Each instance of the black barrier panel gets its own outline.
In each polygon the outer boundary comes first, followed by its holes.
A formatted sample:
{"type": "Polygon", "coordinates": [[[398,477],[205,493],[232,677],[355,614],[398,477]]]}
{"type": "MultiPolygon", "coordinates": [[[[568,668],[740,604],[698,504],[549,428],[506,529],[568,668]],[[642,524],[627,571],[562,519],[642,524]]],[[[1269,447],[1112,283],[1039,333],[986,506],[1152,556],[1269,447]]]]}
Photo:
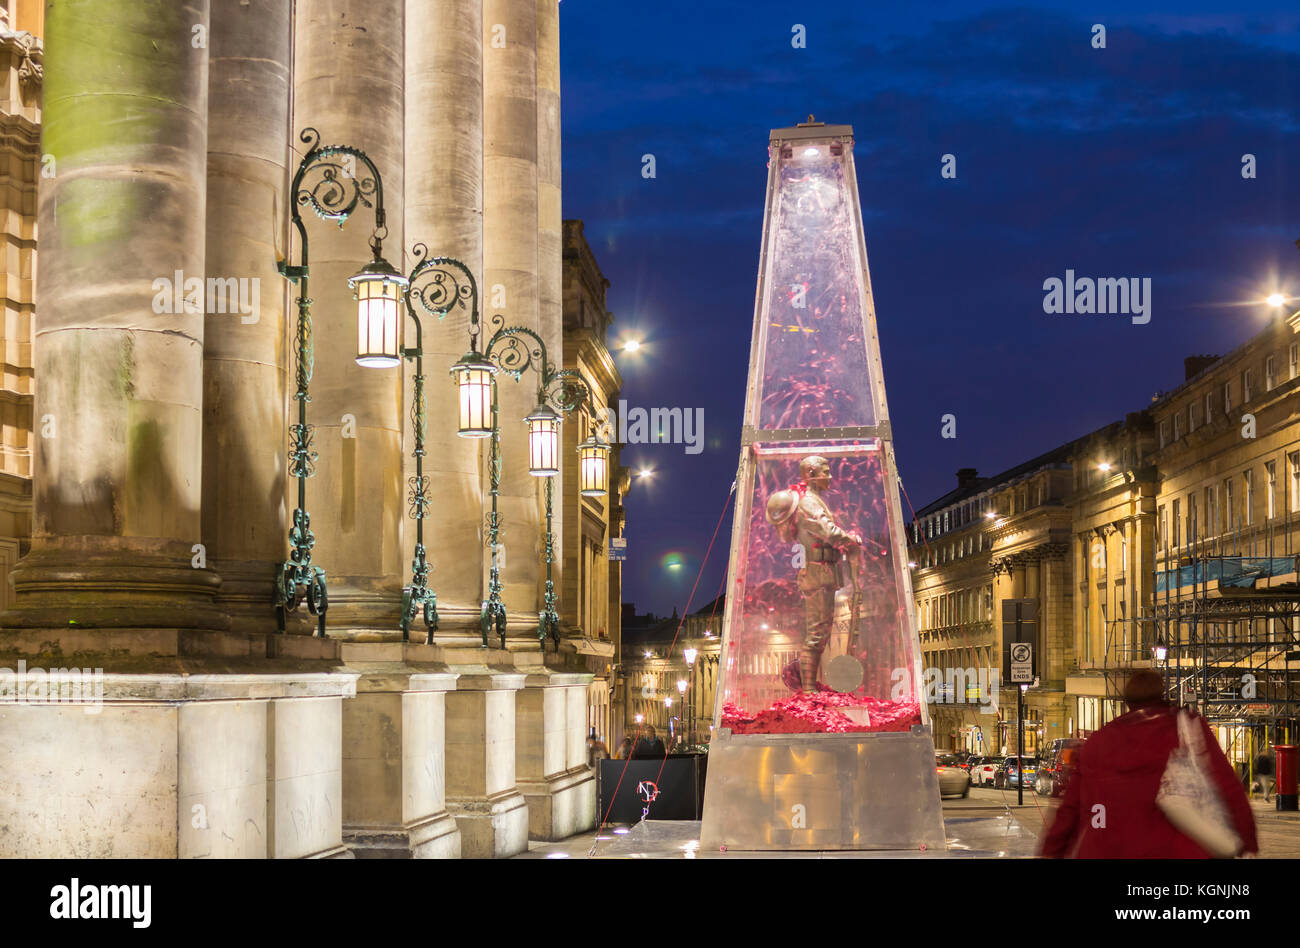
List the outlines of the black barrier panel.
{"type": "Polygon", "coordinates": [[[639,789],[643,782],[658,784],[658,795],[650,807],[649,820],[700,820],[702,813],[704,774],[707,758],[702,755],[669,755],[666,760],[662,758],[633,760],[601,759],[598,775],[599,815],[612,823],[635,823],[641,820],[645,800],[639,789]]]}

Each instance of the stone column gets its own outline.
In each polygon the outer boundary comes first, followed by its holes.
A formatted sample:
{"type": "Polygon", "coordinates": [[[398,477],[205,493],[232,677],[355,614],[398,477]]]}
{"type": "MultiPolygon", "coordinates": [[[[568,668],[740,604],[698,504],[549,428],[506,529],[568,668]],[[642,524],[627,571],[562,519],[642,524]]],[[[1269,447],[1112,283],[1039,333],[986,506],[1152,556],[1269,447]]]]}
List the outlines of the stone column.
{"type": "Polygon", "coordinates": [[[556,673],[548,669],[536,671],[526,677],[526,688],[517,695],[516,742],[516,773],[519,789],[529,804],[529,836],[543,840],[559,840],[591,828],[596,822],[596,790],[594,773],[586,764],[586,688],[593,678],[591,673],[556,673]]]}
{"type": "MultiPolygon", "coordinates": [[[[483,279],[483,49],[482,0],[408,0],[406,47],[406,152],[408,157],[405,202],[407,244],[426,243],[431,256],[452,256],[466,264],[479,284],[480,312],[486,312],[489,301],[483,279]]],[[[479,645],[478,627],[484,570],[483,489],[480,466],[481,441],[456,435],[457,398],[447,370],[468,348],[468,313],[458,309],[440,322],[426,318],[423,345],[428,420],[424,472],[432,481],[432,505],[425,521],[425,542],[431,567],[430,586],[438,594],[439,643],[479,645]]],[[[414,523],[407,520],[402,562],[407,570],[413,551],[414,523]]],[[[403,451],[408,475],[413,474],[413,430],[407,425],[403,451]]],[[[405,415],[410,415],[410,388],[408,382],[405,415]]],[[[424,629],[417,620],[412,636],[424,629]]],[[[414,364],[405,363],[408,376],[414,364]]]]}
{"type": "MultiPolygon", "coordinates": [[[[507,324],[538,330],[538,117],[536,0],[483,0],[484,139],[484,289],[487,314],[501,313],[507,324]]],[[[506,561],[502,576],[503,592],[511,632],[519,636],[519,646],[536,648],[541,517],[539,480],[528,473],[526,427],[522,420],[535,406],[539,376],[531,370],[517,383],[503,374],[498,383],[503,461],[499,504],[506,561]]],[[[548,353],[558,365],[561,354],[557,348],[548,353]]]]}
{"type": "Polygon", "coordinates": [[[456,819],[461,835],[461,855],[466,858],[504,858],[527,850],[530,808],[516,786],[516,695],[526,682],[524,673],[502,673],[482,666],[458,669],[457,691],[446,695],[447,808],[456,819]]]}
{"type": "Polygon", "coordinates": [[[273,588],[276,565],[286,557],[286,391],[285,282],[275,265],[284,254],[288,212],[285,201],[289,132],[290,73],[292,9],[280,0],[212,0],[208,117],[206,270],[209,282],[220,291],[209,298],[205,319],[203,365],[203,493],[202,536],[208,562],[223,577],[218,602],[231,617],[232,630],[260,633],[274,632],[273,588]]]}
{"type": "Polygon", "coordinates": [[[446,808],[445,693],[456,686],[456,677],[434,662],[435,646],[395,643],[344,643],[342,653],[350,671],[360,672],[356,698],[344,705],[342,732],[343,837],[356,856],[367,858],[455,858],[461,856],[460,835],[457,824],[446,808]]]}
{"type": "MultiPolygon", "coordinates": [[[[538,329],[556,366],[563,366],[563,232],[561,194],[561,138],[559,0],[535,0],[536,14],[537,192],[537,210],[538,222],[537,257],[538,329]]],[[[553,554],[552,575],[557,593],[564,588],[562,581],[564,560],[563,527],[566,504],[579,502],[579,497],[567,495],[565,472],[569,458],[564,458],[553,484],[553,554]]],[[[565,417],[564,427],[580,426],[579,411],[565,417]]],[[[545,568],[540,566],[539,587],[544,594],[545,568]]],[[[541,528],[544,536],[545,525],[543,508],[541,528]]],[[[561,438],[562,450],[567,450],[566,439],[561,438]]]]}
{"type": "MultiPolygon", "coordinates": [[[[212,570],[191,565],[200,536],[203,316],[207,139],[208,49],[192,41],[208,24],[209,0],[145,0],[114,5],[88,0],[61,0],[48,6],[43,151],[54,159],[56,174],[40,183],[38,217],[41,247],[37,290],[34,515],[32,553],[13,571],[17,607],[3,618],[4,627],[59,628],[62,649],[135,647],[174,654],[181,630],[221,630],[228,622],[212,601],[220,581],[212,570]]],[[[8,644],[22,648],[20,633],[8,644]]]]}
{"type": "MultiPolygon", "coordinates": [[[[402,453],[402,371],[359,367],[356,363],[356,307],[346,281],[370,256],[367,241],[374,228],[374,211],[361,206],[341,230],[307,215],[315,357],[308,421],[315,425],[316,473],[308,485],[308,508],[317,539],[314,561],[326,570],[329,590],[328,629],[344,637],[397,637],[403,579],[409,554],[403,548],[401,530],[405,506],[402,453]]],[[[294,135],[307,126],[318,129],[323,144],[349,144],[367,153],[381,173],[388,232],[384,238],[384,256],[399,267],[403,259],[404,0],[299,0],[295,30],[294,135]]],[[[356,175],[368,173],[358,161],[356,175]]]]}

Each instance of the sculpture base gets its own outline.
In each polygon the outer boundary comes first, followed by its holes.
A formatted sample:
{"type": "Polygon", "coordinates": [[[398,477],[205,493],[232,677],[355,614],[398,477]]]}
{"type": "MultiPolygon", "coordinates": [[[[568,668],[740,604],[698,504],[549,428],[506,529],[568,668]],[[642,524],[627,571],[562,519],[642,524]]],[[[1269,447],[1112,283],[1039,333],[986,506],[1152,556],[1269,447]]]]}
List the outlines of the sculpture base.
{"type": "Polygon", "coordinates": [[[933,742],[929,726],[916,725],[905,733],[735,734],[723,727],[716,731],[710,745],[700,846],[702,851],[837,850],[943,850],[945,841],[933,742]]]}

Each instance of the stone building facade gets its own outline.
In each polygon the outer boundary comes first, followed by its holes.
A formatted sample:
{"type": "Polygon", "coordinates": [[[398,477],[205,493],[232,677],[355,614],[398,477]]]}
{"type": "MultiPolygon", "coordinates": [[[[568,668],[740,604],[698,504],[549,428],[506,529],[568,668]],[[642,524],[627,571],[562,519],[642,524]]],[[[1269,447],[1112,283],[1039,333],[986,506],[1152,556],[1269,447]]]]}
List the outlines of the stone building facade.
{"type": "Polygon", "coordinates": [[[33,373],[32,346],[36,253],[36,198],[39,176],[58,169],[43,162],[40,148],[43,3],[33,0],[12,0],[0,6],[0,156],[0,199],[2,203],[4,251],[0,266],[3,277],[3,320],[0,324],[0,343],[3,359],[3,381],[0,385],[0,610],[7,607],[12,599],[9,576],[18,559],[28,551],[31,532],[31,494],[33,415],[33,373]]]}
{"type": "MultiPolygon", "coordinates": [[[[1184,384],[1157,396],[1148,407],[993,478],[979,479],[970,468],[959,472],[959,488],[918,511],[911,527],[914,586],[926,664],[943,684],[954,678],[948,670],[1001,665],[1001,604],[1026,597],[1038,602],[1038,684],[1026,691],[1025,749],[1029,754],[1056,737],[1086,737],[1123,712],[1122,683],[1137,668],[1163,671],[1170,700],[1194,704],[1208,716],[1230,758],[1246,764],[1268,743],[1291,739],[1300,727],[1300,692],[1292,685],[1288,662],[1300,633],[1300,538],[1300,410],[1295,396],[1300,377],[1300,313],[1278,317],[1227,356],[1197,356],[1186,359],[1184,384]]],[[[948,686],[933,706],[936,746],[991,754],[1015,747],[1014,689],[1003,687],[997,716],[982,712],[948,686]]]]}
{"type": "MultiPolygon", "coordinates": [[[[630,485],[630,471],[620,463],[620,446],[610,431],[601,430],[601,436],[609,444],[609,492],[603,497],[581,496],[563,508],[564,563],[561,618],[566,627],[567,646],[583,657],[594,678],[588,689],[588,726],[604,741],[612,740],[615,710],[613,706],[614,666],[618,660],[621,619],[621,562],[610,559],[610,539],[623,536],[624,517],[623,498],[630,485]]],[[[578,445],[602,427],[602,410],[616,410],[623,379],[605,342],[614,316],[607,310],[606,295],[609,284],[599,269],[580,220],[565,220],[564,225],[564,368],[578,372],[591,394],[591,403],[582,405],[563,425],[563,460],[565,480],[570,484],[578,484],[578,445]]]]}
{"type": "Polygon", "coordinates": [[[1071,655],[1068,545],[1070,514],[1067,504],[1070,488],[1067,448],[1059,448],[992,477],[979,478],[974,468],[959,471],[957,489],[916,512],[910,536],[913,578],[924,663],[939,700],[930,703],[936,746],[992,755],[1017,748],[1018,729],[1023,729],[1025,753],[1033,753],[1042,742],[1065,736],[1064,681],[1071,655]],[[1003,608],[1005,601],[1034,599],[1038,609],[1036,652],[1039,683],[1026,692],[1024,721],[1016,723],[1016,687],[1002,680],[1003,608]]]}
{"type": "MultiPolygon", "coordinates": [[[[479,618],[490,560],[483,547],[487,454],[483,441],[456,437],[456,391],[443,374],[468,348],[466,311],[428,322],[423,342],[429,419],[424,471],[432,483],[425,535],[441,623],[431,643],[403,641],[396,624],[415,539],[407,504],[412,467],[411,360],[384,371],[356,364],[357,310],[346,279],[367,260],[372,230],[397,268],[410,270],[417,244],[464,261],[476,278],[487,333],[493,318],[537,332],[554,363],[563,364],[559,104],[559,13],[557,0],[448,0],[435,11],[420,0],[140,0],[95,5],[95,31],[84,29],[86,0],[69,0],[46,9],[45,49],[9,54],[5,406],[29,413],[5,418],[5,477],[22,464],[22,418],[51,419],[58,436],[32,438],[31,550],[10,572],[12,598],[0,619],[0,667],[46,665],[63,698],[6,705],[0,712],[0,753],[12,774],[58,774],[69,758],[82,762],[77,781],[12,780],[0,803],[0,856],[506,856],[594,825],[595,791],[584,748],[591,672],[573,652],[544,650],[536,632],[543,588],[543,488],[527,469],[523,417],[536,403],[537,377],[499,378],[506,641],[481,645],[479,618]],[[314,561],[328,573],[327,637],[317,639],[306,621],[276,633],[274,575],[285,555],[297,483],[287,475],[297,293],[278,266],[301,262],[300,239],[289,223],[289,181],[309,141],[303,129],[363,150],[382,173],[384,226],[367,191],[343,228],[305,216],[311,251],[313,477],[306,482],[314,561]],[[259,289],[257,311],[238,315],[194,297],[159,311],[156,281],[230,279],[259,289]],[[32,130],[38,122],[58,173],[36,182],[40,259],[34,304],[29,292],[35,229],[19,218],[37,167],[32,130]],[[104,672],[94,708],[77,687],[70,665],[104,672]],[[30,363],[22,334],[35,312],[30,363]],[[44,84],[40,107],[29,88],[33,75],[44,84]]],[[[577,502],[564,472],[554,482],[558,522],[577,502]]],[[[565,589],[564,531],[556,529],[556,588],[565,589]]],[[[334,179],[340,189],[362,186],[363,168],[334,179]]]]}

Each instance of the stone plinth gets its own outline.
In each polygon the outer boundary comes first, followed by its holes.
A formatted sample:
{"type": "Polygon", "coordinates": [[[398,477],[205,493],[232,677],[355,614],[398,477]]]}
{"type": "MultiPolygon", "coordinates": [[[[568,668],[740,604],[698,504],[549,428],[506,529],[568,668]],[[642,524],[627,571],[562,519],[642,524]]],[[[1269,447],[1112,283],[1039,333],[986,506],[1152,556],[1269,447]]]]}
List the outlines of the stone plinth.
{"type": "Polygon", "coordinates": [[[280,858],[346,856],[342,838],[341,704],[355,689],[354,675],[311,672],[260,674],[107,673],[92,688],[81,682],[80,701],[42,702],[58,682],[70,696],[70,675],[55,669],[44,678],[45,692],[28,691],[25,703],[0,703],[0,759],[5,760],[6,790],[0,797],[0,857],[149,858],[280,858]]]}
{"type": "Polygon", "coordinates": [[[446,703],[447,805],[461,831],[461,855],[468,858],[504,858],[527,850],[529,829],[529,807],[516,785],[516,694],[525,684],[525,673],[501,671],[486,665],[451,666],[458,675],[456,691],[448,693],[446,703]]]}
{"type": "Polygon", "coordinates": [[[516,767],[518,786],[529,806],[529,837],[542,840],[562,839],[594,827],[596,818],[596,782],[586,758],[586,689],[593,677],[590,673],[562,673],[544,669],[526,676],[525,688],[516,698],[516,767]]]}
{"type": "Polygon", "coordinates": [[[456,677],[435,660],[438,649],[420,644],[344,644],[342,657],[349,670],[359,674],[356,699],[345,703],[343,718],[343,762],[344,840],[359,858],[455,858],[461,855],[460,830],[446,806],[445,693],[456,688],[456,677]]]}

